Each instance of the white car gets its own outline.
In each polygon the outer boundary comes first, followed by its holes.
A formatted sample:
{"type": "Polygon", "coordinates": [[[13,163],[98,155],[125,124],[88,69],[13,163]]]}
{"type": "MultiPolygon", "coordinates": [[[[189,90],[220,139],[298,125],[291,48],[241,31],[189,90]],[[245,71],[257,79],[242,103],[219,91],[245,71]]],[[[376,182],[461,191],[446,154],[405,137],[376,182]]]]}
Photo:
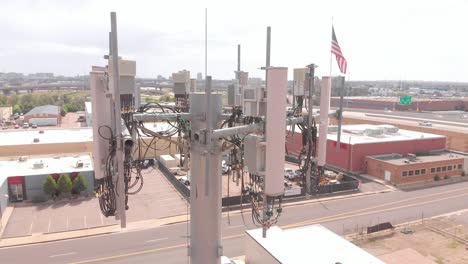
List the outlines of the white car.
{"type": "Polygon", "coordinates": [[[222,173],[225,174],[229,173],[231,170],[231,168],[227,165],[225,161],[223,159],[222,164],[222,173]]]}
{"type": "Polygon", "coordinates": [[[179,179],[180,182],[187,186],[191,185],[190,184],[190,175],[186,175],[188,176],[183,176],[180,178],[179,179]]]}
{"type": "Polygon", "coordinates": [[[426,126],[431,127],[432,125],[432,123],[428,121],[422,121],[424,122],[420,122],[419,125],[422,126],[426,126]]]}
{"type": "Polygon", "coordinates": [[[292,180],[295,179],[296,175],[296,174],[293,169],[289,168],[285,168],[284,171],[284,177],[288,179],[288,180],[292,180]]]}
{"type": "Polygon", "coordinates": [[[245,264],[245,262],[240,260],[232,260],[225,256],[221,256],[221,264],[245,264]]]}

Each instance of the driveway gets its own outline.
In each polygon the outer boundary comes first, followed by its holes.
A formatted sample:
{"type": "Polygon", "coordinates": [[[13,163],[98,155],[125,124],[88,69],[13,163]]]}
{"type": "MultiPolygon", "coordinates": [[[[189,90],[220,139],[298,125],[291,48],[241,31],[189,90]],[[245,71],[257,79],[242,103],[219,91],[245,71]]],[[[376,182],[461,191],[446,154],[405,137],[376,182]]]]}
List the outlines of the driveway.
{"type": "MultiPolygon", "coordinates": [[[[112,217],[104,217],[100,211],[98,199],[93,197],[85,199],[71,200],[65,199],[60,201],[43,203],[44,204],[33,204],[25,202],[16,204],[14,209],[2,236],[3,238],[25,236],[42,233],[50,233],[68,231],[110,225],[120,223],[112,217]]],[[[127,218],[129,222],[147,220],[183,214],[187,212],[187,204],[183,198],[157,169],[150,168],[143,171],[144,185],[140,193],[129,197],[129,210],[127,210],[127,218]]]]}

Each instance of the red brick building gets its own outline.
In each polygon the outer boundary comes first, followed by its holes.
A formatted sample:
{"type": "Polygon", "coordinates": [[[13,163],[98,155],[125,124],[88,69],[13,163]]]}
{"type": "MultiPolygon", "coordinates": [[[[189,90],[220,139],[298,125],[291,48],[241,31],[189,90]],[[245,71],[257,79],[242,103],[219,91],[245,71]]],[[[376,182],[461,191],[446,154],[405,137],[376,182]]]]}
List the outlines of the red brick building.
{"type": "Polygon", "coordinates": [[[468,154],[460,152],[444,151],[433,151],[423,155],[413,155],[405,156],[398,154],[394,154],[366,157],[365,161],[367,169],[367,174],[380,178],[395,185],[417,182],[424,182],[433,181],[437,176],[440,180],[448,177],[457,176],[464,174],[468,174],[468,154]]]}
{"type": "MultiPolygon", "coordinates": [[[[386,125],[346,125],[342,127],[341,144],[341,148],[339,153],[336,148],[337,142],[337,127],[330,127],[327,137],[327,145],[326,164],[354,173],[362,173],[366,172],[365,157],[370,156],[388,154],[394,153],[404,155],[411,153],[426,153],[435,150],[444,150],[446,147],[446,137],[439,135],[399,129],[397,127],[386,125]]],[[[286,147],[289,154],[298,155],[302,147],[302,135],[297,127],[294,135],[289,130],[286,143],[286,147]]]]}
{"type": "MultiPolygon", "coordinates": [[[[468,100],[456,98],[413,98],[411,105],[399,105],[399,97],[345,97],[343,100],[343,106],[346,108],[354,108],[367,109],[384,110],[386,109],[396,111],[412,110],[415,111],[438,111],[461,110],[468,110],[468,100]]],[[[332,107],[338,107],[340,99],[339,97],[332,97],[330,102],[332,107]]]]}

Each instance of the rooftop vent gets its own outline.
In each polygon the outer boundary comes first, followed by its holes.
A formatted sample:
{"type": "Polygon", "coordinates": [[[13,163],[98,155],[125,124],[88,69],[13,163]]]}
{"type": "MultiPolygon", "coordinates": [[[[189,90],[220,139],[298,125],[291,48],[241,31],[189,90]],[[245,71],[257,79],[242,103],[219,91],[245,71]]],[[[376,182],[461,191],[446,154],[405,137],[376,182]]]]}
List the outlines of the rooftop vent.
{"type": "Polygon", "coordinates": [[[20,156],[18,160],[18,161],[23,162],[27,160],[28,158],[28,156],[20,156]]]}
{"type": "Polygon", "coordinates": [[[34,169],[39,169],[44,167],[44,164],[42,160],[39,161],[34,163],[33,166],[34,169]]]}
{"type": "Polygon", "coordinates": [[[39,138],[34,138],[33,142],[36,143],[40,142],[39,138]]]}
{"type": "Polygon", "coordinates": [[[368,128],[366,129],[365,129],[364,133],[368,136],[376,137],[382,135],[384,132],[385,131],[381,128],[368,128]]]}
{"type": "Polygon", "coordinates": [[[83,161],[79,160],[77,162],[76,160],[75,167],[76,168],[83,168],[83,161]]]}
{"type": "Polygon", "coordinates": [[[407,156],[408,160],[411,161],[416,161],[417,158],[415,154],[409,153],[407,156]]]}
{"type": "Polygon", "coordinates": [[[40,134],[44,134],[44,130],[40,130],[39,133],[40,134]]]}

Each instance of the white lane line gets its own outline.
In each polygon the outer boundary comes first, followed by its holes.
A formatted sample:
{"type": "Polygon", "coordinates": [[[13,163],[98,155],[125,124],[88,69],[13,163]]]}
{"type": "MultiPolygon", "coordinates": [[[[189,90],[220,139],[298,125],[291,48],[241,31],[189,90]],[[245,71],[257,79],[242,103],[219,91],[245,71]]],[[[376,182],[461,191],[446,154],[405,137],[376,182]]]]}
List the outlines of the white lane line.
{"type": "Polygon", "coordinates": [[[75,252],[71,252],[67,253],[54,255],[48,256],[51,258],[59,257],[63,256],[67,256],[69,255],[78,254],[75,252]]]}
{"type": "Polygon", "coordinates": [[[227,227],[228,229],[240,227],[243,227],[245,225],[237,225],[235,226],[231,226],[227,227]]]}
{"type": "Polygon", "coordinates": [[[51,223],[51,217],[49,217],[48,228],[47,233],[50,233],[51,223]]]}
{"type": "Polygon", "coordinates": [[[145,241],[145,243],[149,243],[156,242],[168,239],[168,237],[164,237],[166,238],[162,238],[150,240],[145,241]]]}

